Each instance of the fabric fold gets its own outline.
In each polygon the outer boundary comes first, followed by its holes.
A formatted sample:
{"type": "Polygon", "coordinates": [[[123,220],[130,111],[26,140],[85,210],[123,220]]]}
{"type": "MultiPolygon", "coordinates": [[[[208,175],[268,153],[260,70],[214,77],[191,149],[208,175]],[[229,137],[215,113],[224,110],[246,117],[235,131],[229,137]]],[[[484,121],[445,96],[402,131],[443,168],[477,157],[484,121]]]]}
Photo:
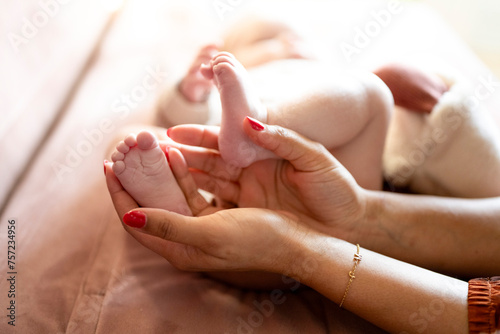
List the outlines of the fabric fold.
{"type": "Polygon", "coordinates": [[[469,327],[469,334],[490,333],[494,333],[498,330],[500,330],[500,276],[489,278],[480,278],[469,280],[468,305],[469,327]]]}

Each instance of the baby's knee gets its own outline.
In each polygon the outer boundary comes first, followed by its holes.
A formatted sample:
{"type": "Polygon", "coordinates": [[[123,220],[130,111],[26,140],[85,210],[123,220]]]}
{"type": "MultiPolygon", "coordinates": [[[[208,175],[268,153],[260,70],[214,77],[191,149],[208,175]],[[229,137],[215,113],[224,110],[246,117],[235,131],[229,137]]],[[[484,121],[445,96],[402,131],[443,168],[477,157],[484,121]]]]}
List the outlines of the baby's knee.
{"type": "Polygon", "coordinates": [[[372,73],[364,73],[361,78],[365,92],[365,104],[371,117],[383,120],[388,123],[394,107],[394,101],[392,93],[387,86],[379,77],[372,73]]]}
{"type": "Polygon", "coordinates": [[[379,111],[384,114],[391,113],[394,108],[394,99],[390,90],[387,86],[379,77],[372,73],[365,73],[365,79],[364,84],[366,88],[368,103],[376,110],[374,111],[379,111]]]}

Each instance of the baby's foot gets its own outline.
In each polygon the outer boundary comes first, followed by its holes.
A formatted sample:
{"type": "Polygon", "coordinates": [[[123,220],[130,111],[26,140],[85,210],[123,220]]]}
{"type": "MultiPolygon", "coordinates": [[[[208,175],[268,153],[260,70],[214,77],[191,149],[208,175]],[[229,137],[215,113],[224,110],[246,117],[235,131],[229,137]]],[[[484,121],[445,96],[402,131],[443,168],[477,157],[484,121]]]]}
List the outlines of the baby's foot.
{"type": "Polygon", "coordinates": [[[247,115],[263,122],[267,122],[267,111],[258,98],[254,94],[247,75],[247,72],[241,63],[235,59],[232,54],[225,52],[221,52],[213,58],[209,65],[202,67],[202,72],[208,79],[213,78],[220,95],[222,107],[221,129],[219,136],[219,148],[222,158],[228,163],[234,164],[239,167],[245,167],[256,161],[276,157],[271,152],[260,147],[253,143],[243,131],[243,120],[247,115]]]}
{"type": "Polygon", "coordinates": [[[168,164],[165,154],[161,149],[155,136],[151,133],[147,131],[142,131],[136,136],[130,135],[117,145],[116,150],[112,156],[114,172],[124,188],[141,206],[146,207],[159,208],[169,210],[186,215],[192,215],[184,196],[175,179],[168,164]]]}
{"type": "Polygon", "coordinates": [[[388,64],[377,69],[374,73],[381,78],[390,90],[393,96],[395,105],[415,111],[427,113],[431,113],[443,94],[448,91],[448,87],[442,79],[433,73],[423,71],[417,68],[403,64],[388,64]]]}
{"type": "Polygon", "coordinates": [[[179,85],[179,90],[186,99],[191,102],[203,102],[207,100],[213,86],[212,80],[205,78],[200,72],[200,65],[209,63],[213,56],[217,53],[218,49],[216,45],[207,45],[201,49],[192,64],[188,72],[179,85]]]}

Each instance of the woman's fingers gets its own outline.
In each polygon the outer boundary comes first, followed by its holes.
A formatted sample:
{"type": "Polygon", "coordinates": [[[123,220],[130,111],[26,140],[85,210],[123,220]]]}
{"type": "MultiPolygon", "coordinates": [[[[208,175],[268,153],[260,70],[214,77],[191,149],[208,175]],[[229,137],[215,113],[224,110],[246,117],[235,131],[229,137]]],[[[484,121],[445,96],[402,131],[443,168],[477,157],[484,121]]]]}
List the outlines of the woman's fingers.
{"type": "Polygon", "coordinates": [[[150,237],[156,237],[151,240],[143,240],[146,245],[154,241],[162,242],[163,248],[156,250],[175,266],[185,270],[218,270],[222,269],[243,270],[259,270],[279,272],[288,266],[289,260],[295,260],[294,249],[289,247],[299,243],[290,241],[303,239],[306,235],[293,215],[285,215],[278,212],[253,208],[224,210],[209,215],[198,217],[191,217],[160,209],[144,208],[138,208],[126,213],[123,217],[123,221],[129,228],[129,233],[150,237]],[[266,256],[255,256],[255,254],[266,254],[266,256]]]}
{"type": "Polygon", "coordinates": [[[240,194],[240,188],[238,184],[228,179],[221,178],[217,178],[211,175],[201,171],[193,170],[191,174],[195,181],[195,184],[200,188],[208,192],[213,194],[218,197],[224,201],[232,203],[238,203],[240,194]]]}
{"type": "Polygon", "coordinates": [[[218,139],[220,127],[216,126],[212,126],[196,125],[189,124],[187,125],[181,125],[172,127],[167,130],[167,133],[170,138],[179,143],[186,145],[203,147],[218,150],[218,139]]]}
{"type": "Polygon", "coordinates": [[[305,171],[315,171],[324,168],[341,165],[328,151],[323,145],[312,141],[302,136],[291,130],[273,125],[267,125],[248,117],[244,121],[244,130],[249,137],[257,144],[262,147],[269,150],[279,157],[290,162],[296,170],[305,171]]]}
{"type": "Polygon", "coordinates": [[[193,215],[196,216],[201,212],[210,206],[203,196],[199,193],[198,188],[188,168],[185,160],[181,152],[175,148],[171,148],[168,153],[168,155],[172,171],[180,188],[183,192],[193,215]]]}
{"type": "Polygon", "coordinates": [[[182,145],[180,149],[189,167],[205,172],[217,178],[234,181],[238,180],[242,170],[236,166],[225,163],[221,157],[219,152],[211,149],[182,145]]]}

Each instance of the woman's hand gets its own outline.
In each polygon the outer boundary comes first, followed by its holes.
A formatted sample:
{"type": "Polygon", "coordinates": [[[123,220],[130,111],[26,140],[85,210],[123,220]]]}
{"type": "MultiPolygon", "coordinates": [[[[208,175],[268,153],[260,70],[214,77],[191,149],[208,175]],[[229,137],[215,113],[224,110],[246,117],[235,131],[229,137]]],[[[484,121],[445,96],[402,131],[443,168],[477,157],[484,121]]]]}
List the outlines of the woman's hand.
{"type": "Polygon", "coordinates": [[[224,210],[198,217],[190,217],[159,209],[140,208],[130,195],[125,191],[109,167],[107,166],[106,180],[115,209],[125,224],[126,230],[140,242],[162,256],[179,269],[195,271],[218,271],[222,270],[241,271],[257,270],[279,273],[288,272],[291,265],[300,254],[301,240],[310,233],[291,214],[263,209],[234,209],[224,210]]]}
{"type": "Polygon", "coordinates": [[[357,239],[353,233],[357,224],[361,222],[366,214],[365,191],[358,185],[350,174],[322,145],[311,141],[290,130],[285,129],[278,126],[264,125],[264,129],[260,131],[254,130],[246,118],[243,126],[248,136],[257,144],[273,152],[284,160],[271,160],[259,161],[244,169],[239,169],[225,163],[218,152],[218,127],[187,125],[174,127],[169,130],[169,137],[181,144],[180,149],[185,157],[195,179],[199,187],[213,193],[221,199],[241,208],[246,207],[258,207],[276,210],[285,210],[298,216],[300,220],[321,231],[348,240],[357,239]]]}

